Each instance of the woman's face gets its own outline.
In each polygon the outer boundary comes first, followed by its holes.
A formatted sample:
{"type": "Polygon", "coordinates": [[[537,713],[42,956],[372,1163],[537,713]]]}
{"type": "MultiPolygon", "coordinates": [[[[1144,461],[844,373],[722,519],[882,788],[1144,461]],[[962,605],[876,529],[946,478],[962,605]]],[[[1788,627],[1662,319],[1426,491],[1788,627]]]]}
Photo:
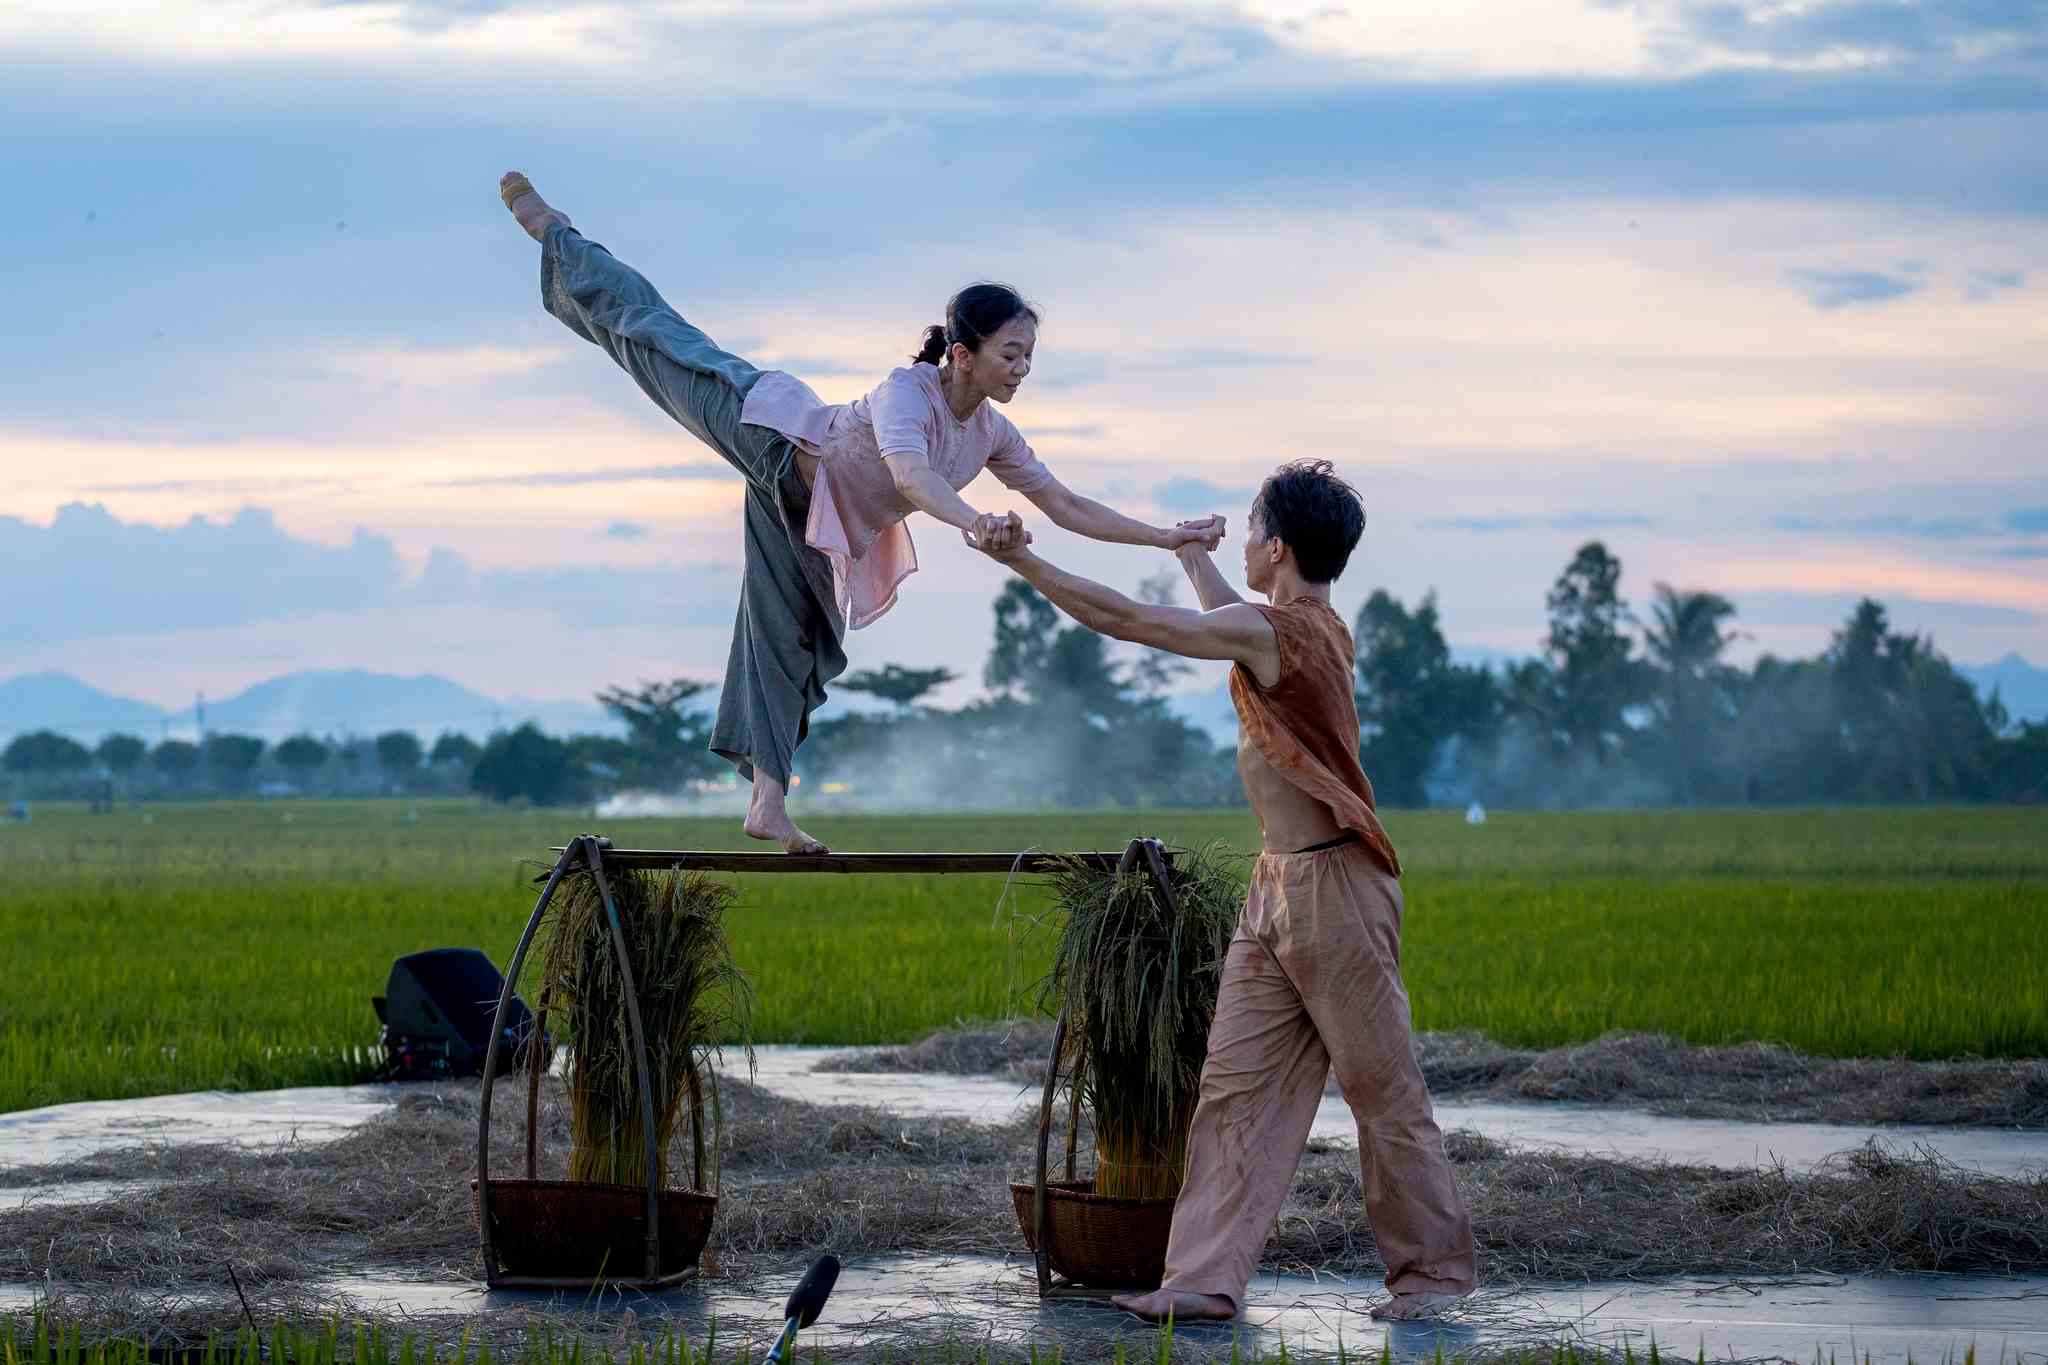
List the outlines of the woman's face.
{"type": "Polygon", "coordinates": [[[1021,313],[986,338],[978,352],[970,352],[957,342],[951,353],[956,370],[969,382],[971,392],[999,403],[1008,403],[1030,372],[1036,337],[1036,323],[1026,314],[1021,313]]]}

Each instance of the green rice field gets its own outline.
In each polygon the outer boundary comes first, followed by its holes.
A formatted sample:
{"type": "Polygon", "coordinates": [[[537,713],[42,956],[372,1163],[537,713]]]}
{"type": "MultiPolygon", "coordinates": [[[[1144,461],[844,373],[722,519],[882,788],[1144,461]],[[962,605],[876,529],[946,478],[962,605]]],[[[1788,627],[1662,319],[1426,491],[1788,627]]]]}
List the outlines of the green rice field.
{"type": "MultiPolygon", "coordinates": [[[[1698,812],[1504,813],[1475,828],[1453,812],[1394,812],[1387,821],[1408,865],[1405,964],[1418,1029],[1470,1028],[1517,1046],[1577,1042],[1616,1029],[1661,1031],[1702,1043],[1768,1038],[1826,1055],[2048,1056],[2048,810],[2017,807],[1698,812]]],[[[124,808],[111,815],[40,806],[32,823],[0,825],[0,1112],[70,1100],[189,1090],[343,1082],[364,1076],[377,1025],[368,1004],[398,954],[460,944],[507,956],[532,905],[531,861],[594,821],[570,812],[507,812],[470,803],[252,803],[124,808]]],[[[758,988],[757,1041],[878,1043],[1017,1012],[1042,967],[1044,946],[1015,923],[1045,907],[1029,888],[1001,909],[1002,878],[752,877],[731,917],[737,957],[758,988]]],[[[1090,813],[819,818],[811,828],[839,850],[1117,848],[1134,835],[1254,849],[1257,834],[1247,811],[1114,811],[1090,813]]],[[[621,846],[742,847],[735,817],[605,821],[621,846]]]]}

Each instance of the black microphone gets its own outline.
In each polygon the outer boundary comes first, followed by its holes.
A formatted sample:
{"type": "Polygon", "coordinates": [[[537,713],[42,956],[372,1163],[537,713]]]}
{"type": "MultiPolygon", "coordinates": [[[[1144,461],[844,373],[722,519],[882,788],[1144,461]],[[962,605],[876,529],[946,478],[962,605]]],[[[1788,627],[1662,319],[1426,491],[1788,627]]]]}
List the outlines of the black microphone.
{"type": "Polygon", "coordinates": [[[837,1256],[826,1254],[811,1265],[785,1303],[785,1326],[780,1338],[766,1360],[765,1365],[778,1365],[786,1349],[801,1329],[811,1326],[819,1316],[836,1282],[841,1266],[837,1256]]]}

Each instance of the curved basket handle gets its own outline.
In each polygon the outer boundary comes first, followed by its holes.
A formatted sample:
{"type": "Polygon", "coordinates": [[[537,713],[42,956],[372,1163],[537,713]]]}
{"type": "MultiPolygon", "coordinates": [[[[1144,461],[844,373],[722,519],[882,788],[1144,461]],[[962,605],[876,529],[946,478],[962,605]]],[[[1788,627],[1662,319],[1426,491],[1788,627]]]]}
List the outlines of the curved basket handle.
{"type": "Polygon", "coordinates": [[[479,1126],[476,1186],[481,1257],[488,1282],[495,1280],[496,1272],[492,1245],[489,1173],[490,1120],[493,1091],[505,1023],[524,962],[536,932],[559,885],[574,860],[582,853],[582,841],[590,836],[580,836],[565,849],[549,874],[506,970],[487,1045],[479,1102],[479,1126]]]}

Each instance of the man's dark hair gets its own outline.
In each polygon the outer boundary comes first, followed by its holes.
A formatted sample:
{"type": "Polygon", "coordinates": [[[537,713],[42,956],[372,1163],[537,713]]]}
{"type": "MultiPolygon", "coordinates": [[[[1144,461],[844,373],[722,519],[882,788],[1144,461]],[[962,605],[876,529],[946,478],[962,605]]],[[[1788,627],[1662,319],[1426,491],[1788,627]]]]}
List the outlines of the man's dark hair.
{"type": "Polygon", "coordinates": [[[1301,460],[1284,464],[1265,480],[1250,510],[1265,539],[1279,539],[1291,548],[1304,579],[1323,584],[1338,578],[1363,533],[1366,518],[1361,499],[1355,489],[1335,474],[1332,462],[1325,460],[1301,460]]]}

